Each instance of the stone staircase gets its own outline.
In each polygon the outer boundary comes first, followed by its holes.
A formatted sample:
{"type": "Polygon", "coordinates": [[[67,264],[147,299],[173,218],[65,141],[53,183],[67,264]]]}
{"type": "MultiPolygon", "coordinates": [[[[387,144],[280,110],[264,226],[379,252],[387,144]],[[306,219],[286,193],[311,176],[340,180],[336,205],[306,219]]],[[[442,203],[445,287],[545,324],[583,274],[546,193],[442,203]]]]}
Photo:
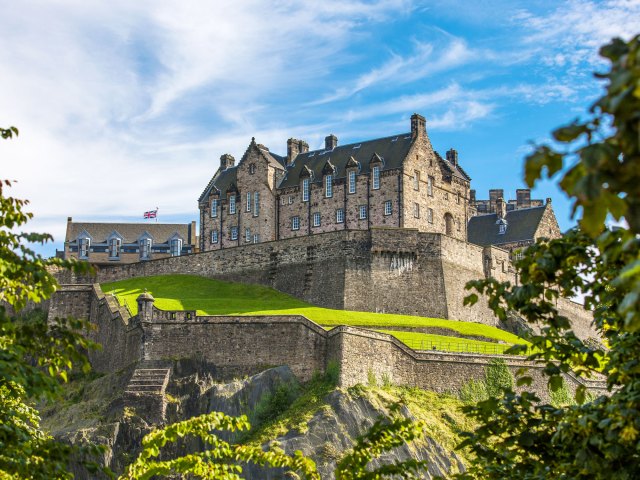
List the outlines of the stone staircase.
{"type": "Polygon", "coordinates": [[[139,416],[151,424],[164,424],[166,417],[166,408],[167,402],[165,396],[165,391],[169,381],[171,373],[171,368],[145,368],[141,367],[135,369],[125,390],[125,405],[134,409],[139,416]]]}

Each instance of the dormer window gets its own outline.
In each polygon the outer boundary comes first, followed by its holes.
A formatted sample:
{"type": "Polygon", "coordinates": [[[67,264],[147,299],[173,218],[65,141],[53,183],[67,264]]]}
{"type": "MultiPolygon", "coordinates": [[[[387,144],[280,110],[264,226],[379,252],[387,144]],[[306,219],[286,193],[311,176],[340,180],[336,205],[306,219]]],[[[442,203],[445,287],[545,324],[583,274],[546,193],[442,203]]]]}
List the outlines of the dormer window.
{"type": "Polygon", "coordinates": [[[151,248],[152,242],[150,238],[142,238],[139,243],[139,247],[140,259],[142,260],[146,260],[150,259],[151,255],[151,248]]]}
{"type": "Polygon", "coordinates": [[[78,239],[78,244],[79,258],[82,259],[86,259],[89,257],[90,245],[90,238],[86,237],[83,237],[78,239]]]}
{"type": "Polygon", "coordinates": [[[109,241],[109,258],[112,259],[119,259],[120,255],[121,245],[121,239],[119,238],[111,238],[109,241]]]}
{"type": "Polygon", "coordinates": [[[499,231],[497,232],[500,234],[505,234],[507,230],[507,227],[508,225],[506,221],[502,219],[501,219],[497,221],[499,231]]]}
{"type": "Polygon", "coordinates": [[[170,241],[170,252],[172,257],[180,256],[181,255],[182,245],[182,239],[176,238],[175,238],[170,241]]]}
{"type": "Polygon", "coordinates": [[[348,191],[351,195],[352,194],[356,192],[356,173],[353,169],[352,171],[349,171],[348,178],[348,191]]]}
{"type": "Polygon", "coordinates": [[[304,178],[303,181],[302,187],[303,201],[305,202],[309,201],[309,187],[310,183],[309,178],[304,178]]]}
{"type": "Polygon", "coordinates": [[[375,191],[376,190],[380,188],[380,167],[378,166],[374,166],[372,170],[372,187],[375,191]]]}

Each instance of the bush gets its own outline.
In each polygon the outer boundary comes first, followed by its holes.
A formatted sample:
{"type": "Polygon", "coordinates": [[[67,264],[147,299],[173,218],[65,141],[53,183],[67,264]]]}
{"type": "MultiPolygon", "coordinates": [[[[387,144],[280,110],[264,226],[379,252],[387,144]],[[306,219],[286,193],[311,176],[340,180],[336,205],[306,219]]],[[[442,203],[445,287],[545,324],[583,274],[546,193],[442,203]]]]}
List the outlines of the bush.
{"type": "Polygon", "coordinates": [[[489,397],[498,397],[502,395],[503,389],[514,389],[514,378],[504,360],[502,359],[492,359],[486,369],[485,374],[486,389],[489,397]]]}
{"type": "Polygon", "coordinates": [[[486,382],[483,380],[472,380],[461,387],[459,394],[459,396],[462,401],[466,403],[477,403],[481,401],[487,400],[489,397],[487,390],[486,382]]]}
{"type": "Polygon", "coordinates": [[[565,380],[563,378],[561,385],[557,390],[550,389],[549,392],[551,400],[551,403],[553,406],[558,408],[577,404],[565,380]]]}

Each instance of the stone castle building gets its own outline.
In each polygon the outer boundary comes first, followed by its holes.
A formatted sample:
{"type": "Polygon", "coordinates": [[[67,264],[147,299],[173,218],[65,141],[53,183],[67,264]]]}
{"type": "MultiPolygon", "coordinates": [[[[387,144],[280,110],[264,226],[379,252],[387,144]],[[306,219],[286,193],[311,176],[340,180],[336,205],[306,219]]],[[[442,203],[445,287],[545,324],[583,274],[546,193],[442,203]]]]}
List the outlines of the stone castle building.
{"type": "Polygon", "coordinates": [[[232,155],[222,154],[220,166],[198,199],[200,214],[200,251],[207,251],[342,230],[367,230],[378,227],[389,227],[415,229],[420,232],[441,234],[480,245],[501,245],[509,251],[531,244],[540,236],[557,237],[560,232],[549,201],[546,206],[539,200],[531,200],[529,189],[517,190],[517,200],[505,201],[503,190],[490,190],[490,200],[476,200],[475,191],[470,189],[470,178],[460,164],[457,151],[451,148],[443,158],[433,149],[425,128],[425,117],[415,113],[411,118],[411,132],[340,146],[335,135],[326,136],[324,149],[310,151],[305,140],[288,139],[286,156],[277,155],[253,139],[237,166],[232,155]]]}

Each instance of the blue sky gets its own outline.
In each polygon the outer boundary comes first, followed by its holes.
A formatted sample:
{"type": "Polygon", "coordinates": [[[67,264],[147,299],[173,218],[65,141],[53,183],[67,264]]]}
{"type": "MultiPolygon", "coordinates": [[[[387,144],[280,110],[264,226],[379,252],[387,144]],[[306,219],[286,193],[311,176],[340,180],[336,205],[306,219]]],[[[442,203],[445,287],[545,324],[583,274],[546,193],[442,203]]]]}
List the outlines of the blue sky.
{"type": "MultiPolygon", "coordinates": [[[[62,0],[45,2],[0,0],[0,125],[20,127],[19,139],[0,143],[0,177],[19,180],[12,194],[30,200],[34,217],[30,230],[52,232],[57,242],[40,250],[47,255],[62,247],[67,215],[83,221],[139,221],[144,211],[159,206],[159,221],[171,222],[197,220],[196,200],[226,152],[240,159],[252,136],[276,153],[285,153],[287,137],[305,138],[314,149],[321,146],[327,133],[337,134],[340,144],[408,131],[412,112],[424,114],[432,144],[441,153],[455,147],[480,199],[487,197],[489,188],[504,188],[512,197],[522,185],[522,162],[531,142],[546,142],[552,129],[584,113],[603,88],[591,74],[606,67],[597,57],[598,46],[614,36],[629,37],[640,30],[640,0],[502,1],[323,0],[317,1],[110,1],[62,0]]],[[[562,229],[572,226],[568,201],[549,183],[537,186],[534,198],[552,197],[562,229]]]]}

